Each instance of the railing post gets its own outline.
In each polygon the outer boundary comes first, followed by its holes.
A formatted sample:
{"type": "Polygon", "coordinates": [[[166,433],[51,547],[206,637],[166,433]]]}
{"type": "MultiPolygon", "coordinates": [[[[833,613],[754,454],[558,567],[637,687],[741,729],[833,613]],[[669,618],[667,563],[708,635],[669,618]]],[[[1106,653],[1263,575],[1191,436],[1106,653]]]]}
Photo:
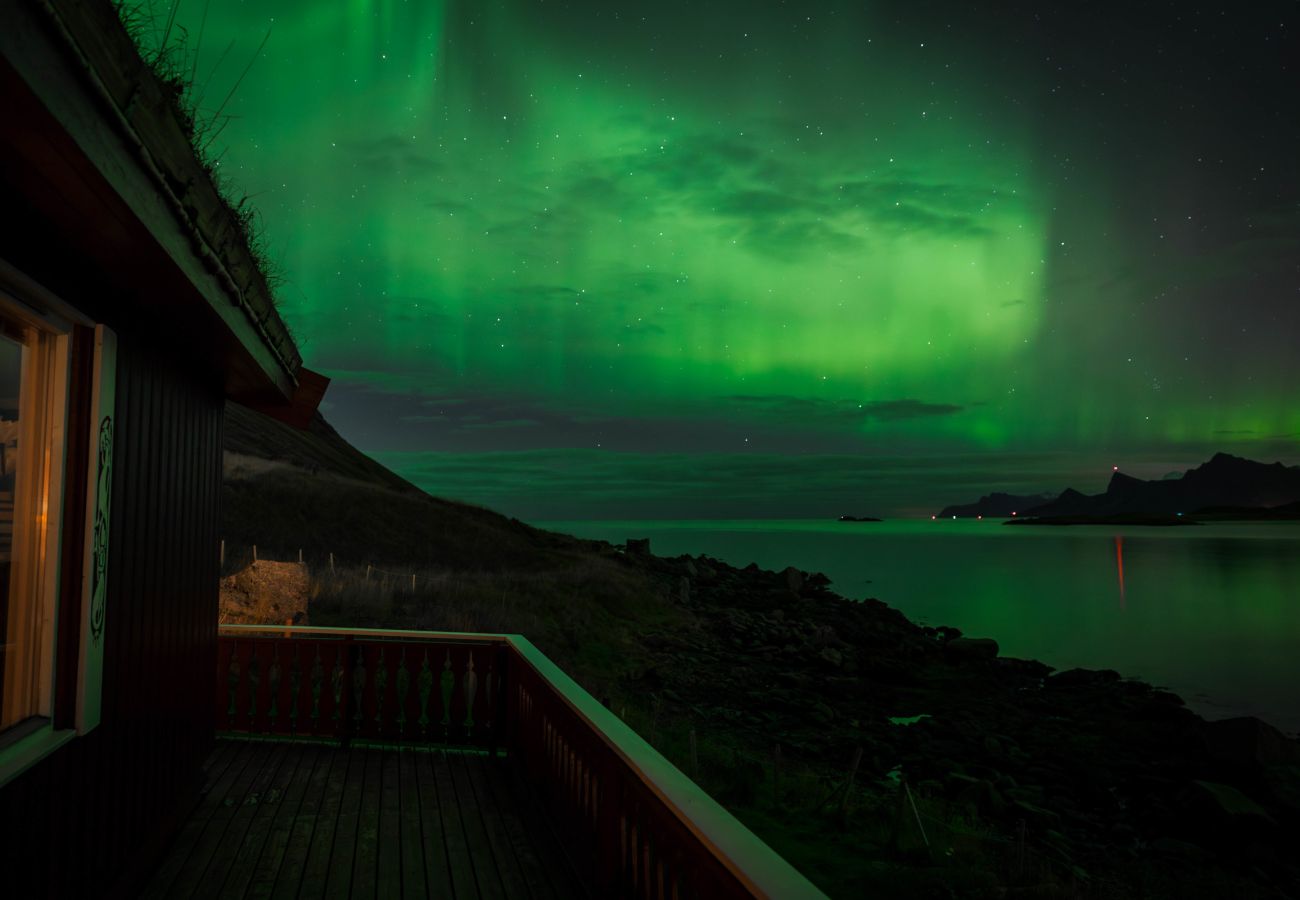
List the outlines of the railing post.
{"type": "Polygon", "coordinates": [[[341,651],[343,655],[342,690],[340,696],[338,712],[341,720],[341,732],[340,736],[341,746],[345,748],[349,747],[352,736],[351,709],[349,698],[352,686],[353,656],[359,646],[354,643],[353,634],[346,634],[344,640],[344,644],[341,651]]]}
{"type": "Polygon", "coordinates": [[[489,735],[489,753],[494,758],[499,755],[499,746],[505,742],[508,746],[509,736],[507,717],[507,694],[510,676],[508,647],[504,642],[495,647],[494,658],[495,677],[491,686],[494,695],[487,698],[492,705],[492,725],[489,735]]]}

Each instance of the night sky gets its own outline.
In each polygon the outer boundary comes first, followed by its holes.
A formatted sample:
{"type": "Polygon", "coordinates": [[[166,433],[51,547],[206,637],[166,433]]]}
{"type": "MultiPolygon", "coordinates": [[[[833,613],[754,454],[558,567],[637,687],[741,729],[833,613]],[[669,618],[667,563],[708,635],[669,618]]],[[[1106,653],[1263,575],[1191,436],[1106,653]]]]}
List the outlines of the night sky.
{"type": "Polygon", "coordinates": [[[282,309],[311,366],[335,379],[322,409],[346,438],[433,493],[476,501],[524,518],[782,516],[917,513],[993,490],[1101,489],[1113,466],[1155,478],[1224,450],[1270,461],[1300,462],[1300,86],[1294,3],[1120,5],[762,2],[255,0],[183,1],[177,17],[198,57],[196,85],[210,114],[253,62],[222,114],[232,117],[214,144],[223,177],[261,211],[272,256],[283,270],[282,309]]]}

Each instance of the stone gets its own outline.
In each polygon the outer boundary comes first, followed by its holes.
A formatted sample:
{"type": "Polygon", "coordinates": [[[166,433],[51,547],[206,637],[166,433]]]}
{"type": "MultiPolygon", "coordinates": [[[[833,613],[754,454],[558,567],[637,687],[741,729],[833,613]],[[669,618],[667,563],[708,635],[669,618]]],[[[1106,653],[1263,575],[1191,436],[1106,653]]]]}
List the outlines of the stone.
{"type": "Polygon", "coordinates": [[[791,566],[786,568],[782,573],[786,586],[791,592],[796,594],[800,593],[804,585],[804,577],[802,572],[796,568],[791,566]]]}
{"type": "Polygon", "coordinates": [[[1273,765],[1300,764],[1300,744],[1288,738],[1272,726],[1255,717],[1238,717],[1208,723],[1204,730],[1206,749],[1210,757],[1218,762],[1245,769],[1273,765]]]}
{"type": "Polygon", "coordinates": [[[627,555],[633,556],[646,557],[650,556],[650,541],[648,538],[636,539],[629,538],[626,543],[626,549],[627,555]]]}
{"type": "Polygon", "coordinates": [[[843,654],[838,649],[831,647],[825,647],[820,650],[818,654],[819,659],[833,669],[837,670],[842,668],[844,661],[843,654]]]}
{"type": "Polygon", "coordinates": [[[944,647],[945,653],[950,659],[960,662],[992,660],[998,656],[999,646],[995,640],[988,638],[973,638],[959,637],[948,641],[944,647]]]}
{"type": "Polygon", "coordinates": [[[1191,807],[1207,816],[1213,825],[1236,827],[1271,828],[1277,824],[1265,809],[1234,787],[1219,783],[1195,780],[1189,790],[1188,800],[1191,807]]]}

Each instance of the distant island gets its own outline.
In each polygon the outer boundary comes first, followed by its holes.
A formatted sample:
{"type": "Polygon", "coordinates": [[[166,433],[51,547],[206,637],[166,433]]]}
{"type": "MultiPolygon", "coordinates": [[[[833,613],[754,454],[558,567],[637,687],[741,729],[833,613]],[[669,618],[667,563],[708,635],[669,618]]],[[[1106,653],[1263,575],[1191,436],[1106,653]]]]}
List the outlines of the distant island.
{"type": "Polygon", "coordinates": [[[879,522],[883,520],[875,517],[861,517],[849,515],[841,515],[837,520],[841,522],[879,522]]]}
{"type": "Polygon", "coordinates": [[[1219,452],[1205,463],[1178,476],[1146,481],[1115,470],[1105,492],[1089,496],[1069,487],[1053,499],[1048,495],[1014,495],[994,493],[980,498],[976,503],[944,507],[939,515],[944,518],[991,517],[1012,518],[1012,524],[1070,525],[1075,524],[1114,524],[1168,526],[1191,525],[1209,521],[1235,521],[1256,520],[1279,521],[1300,519],[1300,466],[1286,466],[1279,462],[1267,464],[1219,452]]]}

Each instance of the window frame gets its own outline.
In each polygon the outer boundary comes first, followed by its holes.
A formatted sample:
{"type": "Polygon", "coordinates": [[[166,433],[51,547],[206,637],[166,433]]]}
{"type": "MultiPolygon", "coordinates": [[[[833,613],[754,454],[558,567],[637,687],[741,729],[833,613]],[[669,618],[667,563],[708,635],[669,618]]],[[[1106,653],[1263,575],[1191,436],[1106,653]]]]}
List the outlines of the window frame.
{"type": "Polygon", "coordinates": [[[93,418],[106,402],[111,415],[116,361],[113,332],[94,322],[0,258],[0,311],[9,320],[53,338],[46,398],[43,449],[49,454],[45,476],[45,549],[35,581],[40,587],[39,605],[47,622],[40,643],[38,716],[22,719],[0,733],[0,788],[77,736],[98,726],[101,697],[102,640],[88,650],[86,619],[90,612],[87,560],[93,552],[90,540],[94,525],[96,480],[95,456],[89,443],[97,440],[96,428],[79,427],[72,405],[75,397],[88,404],[93,418]],[[86,367],[85,354],[92,354],[90,383],[78,376],[77,364],[86,367]],[[75,540],[84,527],[86,542],[75,540]]]}

